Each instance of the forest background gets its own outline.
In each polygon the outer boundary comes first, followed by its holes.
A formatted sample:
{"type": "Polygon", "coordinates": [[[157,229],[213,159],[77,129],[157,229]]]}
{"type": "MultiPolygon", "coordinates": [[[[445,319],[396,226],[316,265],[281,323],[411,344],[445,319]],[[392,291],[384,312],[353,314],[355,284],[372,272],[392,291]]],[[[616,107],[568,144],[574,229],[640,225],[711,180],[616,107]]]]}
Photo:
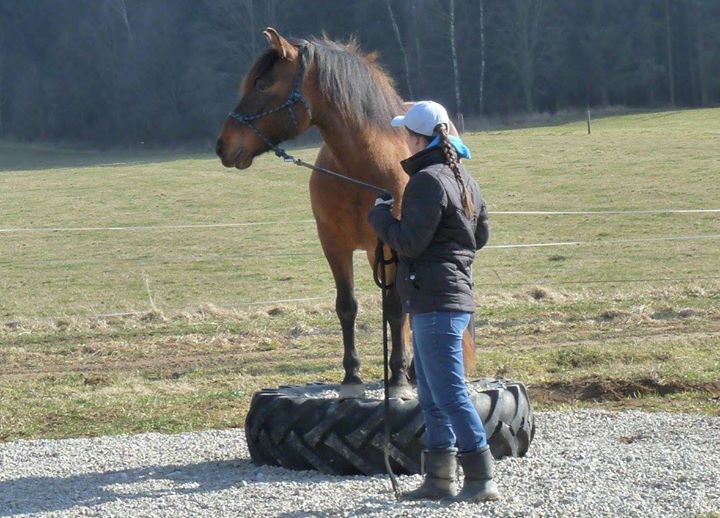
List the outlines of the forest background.
{"type": "Polygon", "coordinates": [[[613,106],[644,109],[711,106],[720,103],[720,0],[172,0],[0,0],[0,139],[80,144],[96,148],[209,144],[236,97],[240,79],[266,44],[261,31],[267,26],[277,27],[284,35],[302,37],[325,34],[334,39],[356,38],[365,51],[378,51],[380,62],[391,72],[404,99],[436,99],[467,119],[493,118],[497,120],[519,113],[550,113],[613,106]]]}

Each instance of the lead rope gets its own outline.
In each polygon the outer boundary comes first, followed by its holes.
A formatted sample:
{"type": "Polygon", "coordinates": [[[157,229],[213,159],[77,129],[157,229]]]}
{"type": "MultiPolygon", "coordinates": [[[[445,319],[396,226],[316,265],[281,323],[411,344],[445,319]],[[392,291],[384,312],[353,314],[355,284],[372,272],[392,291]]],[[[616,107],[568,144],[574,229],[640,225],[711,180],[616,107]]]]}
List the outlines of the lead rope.
{"type": "MultiPolygon", "coordinates": [[[[376,249],[373,275],[376,285],[381,288],[383,332],[384,394],[384,463],[396,500],[400,501],[400,492],[397,480],[390,463],[390,454],[391,442],[389,381],[388,320],[386,312],[386,304],[387,292],[393,287],[394,283],[388,284],[386,277],[386,266],[396,263],[398,259],[395,250],[391,250],[392,254],[390,260],[386,260],[384,254],[384,243],[378,238],[376,249]]],[[[291,155],[277,145],[273,144],[249,122],[247,124],[275,153],[279,157],[286,161],[356,185],[373,191],[381,195],[390,194],[388,190],[306,162],[291,155]]]]}
{"type": "MultiPolygon", "coordinates": [[[[386,189],[361,181],[304,161],[291,155],[278,145],[270,141],[252,122],[286,109],[296,129],[298,129],[298,122],[293,109],[296,103],[302,103],[312,121],[312,114],[309,103],[301,93],[300,86],[305,70],[305,61],[308,49],[305,45],[301,49],[301,57],[297,72],[293,82],[293,89],[285,102],[279,106],[270,110],[252,115],[245,115],[232,111],[229,116],[247,127],[274,152],[276,156],[297,166],[301,166],[375,192],[380,195],[391,195],[386,189]]],[[[394,285],[387,283],[385,267],[398,261],[397,254],[393,249],[390,261],[384,258],[384,243],[378,238],[373,276],[376,283],[381,289],[382,297],[383,342],[384,374],[384,415],[385,419],[384,434],[384,459],[386,470],[390,478],[393,491],[397,500],[400,500],[399,486],[390,464],[390,420],[389,387],[388,321],[385,308],[387,293],[394,285]]]]}
{"type": "MultiPolygon", "coordinates": [[[[399,484],[390,464],[390,455],[391,441],[389,381],[388,322],[386,311],[387,292],[393,287],[394,283],[387,284],[386,266],[399,262],[395,250],[391,250],[391,260],[386,260],[384,254],[384,243],[378,238],[375,255],[375,262],[373,270],[374,281],[381,290],[383,331],[384,395],[384,463],[396,500],[400,500],[399,484]]],[[[264,141],[271,147],[277,156],[288,162],[322,173],[373,191],[381,195],[390,194],[388,190],[306,162],[294,157],[278,146],[273,144],[260,133],[253,125],[248,123],[249,127],[264,141]]]]}
{"type": "Polygon", "coordinates": [[[399,486],[390,463],[391,434],[390,411],[389,382],[388,325],[388,319],[386,313],[386,304],[387,292],[393,287],[394,283],[388,284],[386,277],[386,266],[397,262],[397,257],[396,252],[392,249],[392,255],[390,260],[386,260],[384,254],[384,244],[379,238],[376,248],[374,271],[374,277],[376,284],[381,288],[383,332],[384,387],[384,461],[386,470],[390,478],[391,484],[396,500],[400,501],[400,495],[399,486]]]}

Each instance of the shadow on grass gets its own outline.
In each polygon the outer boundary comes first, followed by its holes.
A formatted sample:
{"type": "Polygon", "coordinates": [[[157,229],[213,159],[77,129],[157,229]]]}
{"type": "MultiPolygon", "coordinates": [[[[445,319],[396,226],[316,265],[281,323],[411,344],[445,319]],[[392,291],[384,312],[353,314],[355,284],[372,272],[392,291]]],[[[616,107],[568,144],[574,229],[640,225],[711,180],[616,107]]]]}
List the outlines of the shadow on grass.
{"type": "MultiPolygon", "coordinates": [[[[64,147],[50,143],[20,143],[9,141],[0,141],[0,173],[9,172],[73,169],[89,167],[112,167],[116,166],[154,164],[188,159],[217,160],[218,170],[223,169],[214,152],[214,141],[201,144],[190,144],[186,146],[147,148],[140,146],[125,149],[121,148],[111,148],[103,150],[95,148],[82,148],[64,147]]],[[[285,147],[292,152],[306,151],[320,146],[321,139],[318,131],[313,129],[306,134],[287,142],[285,147]]]]}
{"type": "Polygon", "coordinates": [[[114,167],[119,166],[156,164],[175,160],[194,159],[210,159],[214,156],[209,152],[205,153],[191,152],[179,150],[175,152],[171,151],[97,151],[44,148],[32,146],[24,146],[10,147],[0,144],[0,173],[42,171],[46,170],[56,172],[60,172],[65,169],[75,169],[91,167],[114,167]]]}

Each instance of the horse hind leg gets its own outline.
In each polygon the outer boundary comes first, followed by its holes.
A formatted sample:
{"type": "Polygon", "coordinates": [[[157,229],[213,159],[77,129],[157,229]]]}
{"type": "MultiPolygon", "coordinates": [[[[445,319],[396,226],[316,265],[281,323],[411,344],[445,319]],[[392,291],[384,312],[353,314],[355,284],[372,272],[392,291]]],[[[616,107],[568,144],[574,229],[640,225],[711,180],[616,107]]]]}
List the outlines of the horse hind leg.
{"type": "MultiPolygon", "coordinates": [[[[409,339],[408,316],[403,313],[401,300],[396,289],[392,288],[387,292],[384,302],[384,309],[390,329],[390,336],[392,345],[389,362],[391,374],[389,382],[391,396],[409,399],[413,397],[409,376],[409,366],[411,355],[411,344],[409,339]]],[[[386,271],[386,277],[391,283],[395,276],[395,266],[389,266],[386,271]]],[[[375,257],[373,252],[368,252],[368,259],[374,268],[375,257]]]]}
{"type": "Polygon", "coordinates": [[[389,382],[391,396],[406,399],[414,397],[410,383],[409,364],[411,359],[408,326],[408,316],[403,314],[401,301],[396,289],[390,289],[385,300],[385,313],[388,319],[392,343],[390,358],[390,363],[391,376],[389,382]]]}

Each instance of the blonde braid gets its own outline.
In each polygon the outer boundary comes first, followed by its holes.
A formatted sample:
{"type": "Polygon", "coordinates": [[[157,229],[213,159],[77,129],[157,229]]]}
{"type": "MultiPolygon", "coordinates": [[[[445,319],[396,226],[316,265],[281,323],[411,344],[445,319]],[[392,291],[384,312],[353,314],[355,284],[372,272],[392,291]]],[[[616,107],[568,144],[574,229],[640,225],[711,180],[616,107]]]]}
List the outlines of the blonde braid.
{"type": "Polygon", "coordinates": [[[445,157],[445,162],[451,169],[460,188],[461,192],[462,205],[465,211],[466,216],[471,219],[474,217],[475,208],[469,193],[462,178],[456,151],[449,139],[447,127],[444,123],[440,123],[435,127],[435,131],[440,137],[440,147],[445,157]]]}

